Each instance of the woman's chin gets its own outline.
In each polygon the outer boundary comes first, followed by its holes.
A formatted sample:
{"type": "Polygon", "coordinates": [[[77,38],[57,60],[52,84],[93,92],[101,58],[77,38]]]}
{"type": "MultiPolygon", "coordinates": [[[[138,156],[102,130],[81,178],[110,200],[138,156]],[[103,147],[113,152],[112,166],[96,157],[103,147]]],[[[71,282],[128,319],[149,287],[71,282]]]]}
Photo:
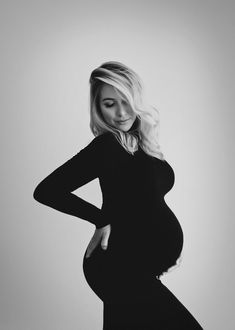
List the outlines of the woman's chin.
{"type": "Polygon", "coordinates": [[[121,124],[116,126],[116,128],[117,128],[122,131],[125,132],[129,131],[132,127],[134,123],[134,122],[133,120],[129,120],[129,121],[126,122],[128,123],[121,124]]]}

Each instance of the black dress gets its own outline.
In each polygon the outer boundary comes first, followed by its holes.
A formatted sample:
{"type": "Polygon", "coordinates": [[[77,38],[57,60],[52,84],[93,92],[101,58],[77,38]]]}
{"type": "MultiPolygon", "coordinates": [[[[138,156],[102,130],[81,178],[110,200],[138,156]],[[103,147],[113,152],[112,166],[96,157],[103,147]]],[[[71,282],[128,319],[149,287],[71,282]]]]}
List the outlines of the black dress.
{"type": "Polygon", "coordinates": [[[152,157],[146,154],[141,148],[132,155],[127,152],[116,139],[112,133],[108,132],[94,138],[89,144],[61,166],[54,171],[37,186],[34,192],[34,197],[37,201],[61,211],[91,222],[98,228],[111,223],[111,231],[107,250],[103,250],[99,244],[88,259],[84,256],[83,263],[84,275],[89,285],[96,294],[104,303],[104,315],[103,330],[152,330],[185,329],[190,330],[202,328],[193,316],[159,279],[162,273],[175,264],[182,251],[183,243],[183,233],[180,225],[176,217],[164,200],[164,196],[172,187],[174,183],[174,171],[167,161],[152,157]],[[98,177],[104,200],[101,209],[75,195],[71,192],[98,177]]]}

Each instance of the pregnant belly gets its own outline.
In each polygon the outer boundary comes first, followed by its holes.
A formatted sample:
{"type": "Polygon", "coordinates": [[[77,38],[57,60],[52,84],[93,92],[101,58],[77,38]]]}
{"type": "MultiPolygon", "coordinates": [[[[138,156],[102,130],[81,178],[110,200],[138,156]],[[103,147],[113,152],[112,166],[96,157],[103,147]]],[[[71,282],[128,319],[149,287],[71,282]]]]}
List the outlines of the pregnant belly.
{"type": "Polygon", "coordinates": [[[111,233],[109,239],[108,250],[103,250],[99,244],[87,260],[84,253],[83,264],[83,268],[85,277],[88,283],[96,293],[102,299],[103,292],[112,292],[116,289],[118,295],[118,284],[129,283],[128,285],[139,279],[146,278],[152,278],[160,275],[168,269],[176,264],[177,260],[180,256],[183,245],[183,234],[182,229],[177,219],[172,211],[167,206],[156,213],[157,215],[155,218],[146,214],[145,218],[132,215],[131,225],[124,225],[131,222],[129,217],[118,222],[111,224],[111,233]]]}

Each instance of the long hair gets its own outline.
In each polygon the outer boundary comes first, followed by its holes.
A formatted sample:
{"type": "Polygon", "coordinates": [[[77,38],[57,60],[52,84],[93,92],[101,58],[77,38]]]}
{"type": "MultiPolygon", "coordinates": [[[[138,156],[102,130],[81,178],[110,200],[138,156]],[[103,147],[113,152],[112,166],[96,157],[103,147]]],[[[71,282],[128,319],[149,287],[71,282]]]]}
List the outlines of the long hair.
{"type": "Polygon", "coordinates": [[[154,107],[149,105],[145,100],[143,92],[143,84],[137,73],[122,63],[114,61],[110,61],[104,63],[100,66],[92,71],[89,81],[90,85],[90,128],[95,137],[108,131],[113,133],[121,145],[132,155],[137,151],[139,146],[149,155],[160,159],[161,160],[165,160],[160,148],[158,141],[159,121],[159,111],[154,107]],[[99,101],[101,88],[106,84],[113,86],[117,92],[126,99],[136,115],[137,126],[134,131],[130,130],[126,132],[120,130],[110,125],[105,121],[101,111],[99,101]],[[138,134],[132,134],[138,130],[138,134]]]}

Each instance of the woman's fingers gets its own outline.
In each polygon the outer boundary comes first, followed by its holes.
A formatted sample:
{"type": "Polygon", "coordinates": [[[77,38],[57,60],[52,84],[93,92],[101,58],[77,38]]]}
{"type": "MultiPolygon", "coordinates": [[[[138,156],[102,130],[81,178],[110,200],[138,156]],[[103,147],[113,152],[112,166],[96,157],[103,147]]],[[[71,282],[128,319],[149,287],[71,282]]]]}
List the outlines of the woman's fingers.
{"type": "Polygon", "coordinates": [[[103,237],[102,235],[101,245],[102,249],[106,250],[108,246],[108,242],[110,234],[110,226],[106,228],[107,229],[103,231],[103,237]]]}
{"type": "Polygon", "coordinates": [[[102,238],[101,243],[101,245],[102,249],[106,250],[108,246],[109,233],[105,233],[102,238]]]}
{"type": "Polygon", "coordinates": [[[90,256],[95,248],[96,248],[99,243],[100,239],[100,237],[96,235],[94,235],[91,240],[87,248],[86,257],[86,258],[90,257],[90,256]]]}
{"type": "Polygon", "coordinates": [[[108,246],[108,242],[110,234],[111,229],[111,225],[107,225],[103,227],[95,230],[95,232],[87,248],[86,254],[85,256],[87,259],[91,255],[93,251],[101,241],[101,245],[102,249],[106,250],[108,246]]]}
{"type": "Polygon", "coordinates": [[[88,246],[86,254],[86,258],[90,257],[91,253],[92,253],[96,246],[97,245],[93,244],[88,246]]]}

